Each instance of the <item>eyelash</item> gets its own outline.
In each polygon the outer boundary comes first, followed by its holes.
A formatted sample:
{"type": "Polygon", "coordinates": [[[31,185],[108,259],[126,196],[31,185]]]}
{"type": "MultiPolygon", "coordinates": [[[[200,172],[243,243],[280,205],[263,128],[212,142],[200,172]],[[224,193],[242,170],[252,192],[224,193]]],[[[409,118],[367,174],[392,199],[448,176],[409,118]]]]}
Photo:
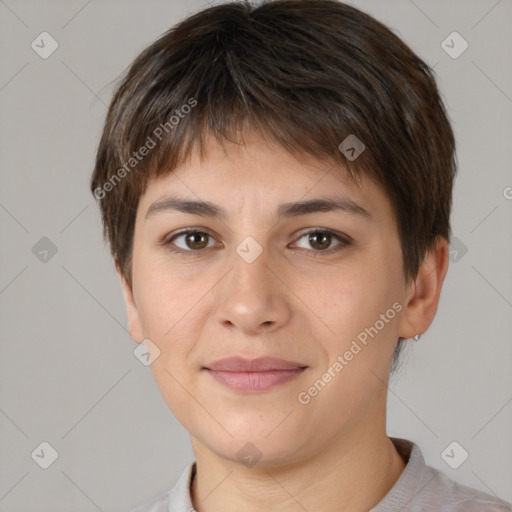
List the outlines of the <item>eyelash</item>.
{"type": "MultiPolygon", "coordinates": [[[[302,249],[313,253],[314,257],[331,254],[342,250],[346,247],[352,244],[351,240],[347,237],[328,229],[319,228],[315,228],[301,234],[297,241],[300,240],[306,236],[314,234],[326,234],[338,240],[339,244],[332,248],[324,250],[312,250],[302,249]]],[[[211,247],[198,250],[187,250],[176,248],[173,244],[174,241],[181,236],[187,235],[191,233],[206,235],[211,238],[215,238],[211,234],[206,231],[196,228],[187,228],[176,233],[171,236],[164,239],[161,244],[167,248],[170,252],[188,256],[198,256],[207,249],[211,249],[211,247]]]]}

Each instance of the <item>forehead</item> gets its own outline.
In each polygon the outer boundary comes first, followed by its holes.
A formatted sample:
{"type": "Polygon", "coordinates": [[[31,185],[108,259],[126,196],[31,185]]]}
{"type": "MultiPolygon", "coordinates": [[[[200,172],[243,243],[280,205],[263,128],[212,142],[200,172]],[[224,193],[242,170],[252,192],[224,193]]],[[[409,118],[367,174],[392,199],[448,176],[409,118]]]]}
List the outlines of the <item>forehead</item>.
{"type": "Polygon", "coordinates": [[[293,155],[277,144],[267,142],[254,134],[244,139],[244,144],[225,143],[221,144],[211,135],[207,140],[203,159],[197,151],[193,151],[189,159],[170,173],[151,179],[139,203],[139,214],[144,216],[159,203],[172,196],[195,201],[207,201],[219,206],[228,213],[231,209],[236,213],[247,209],[255,213],[257,209],[269,209],[271,205],[282,205],[286,203],[322,198],[342,199],[382,218],[391,216],[391,204],[381,187],[363,175],[357,184],[339,162],[298,155],[293,155]]]}

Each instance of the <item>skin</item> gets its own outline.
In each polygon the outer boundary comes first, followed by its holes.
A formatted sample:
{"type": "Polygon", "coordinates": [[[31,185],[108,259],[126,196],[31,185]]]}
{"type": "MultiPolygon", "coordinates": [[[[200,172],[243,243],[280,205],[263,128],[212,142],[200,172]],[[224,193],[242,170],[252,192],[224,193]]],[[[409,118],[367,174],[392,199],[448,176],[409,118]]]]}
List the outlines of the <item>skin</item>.
{"type": "Polygon", "coordinates": [[[151,180],[138,205],[133,244],[132,289],[127,284],[118,265],[126,303],[131,337],[138,343],[148,337],[161,352],[150,367],[167,406],[189,433],[198,468],[191,492],[194,507],[201,512],[262,511],[272,504],[272,510],[364,511],[376,505],[392,487],[406,466],[386,434],[386,394],[389,369],[398,336],[409,338],[428,329],[436,313],[442,285],[448,266],[448,244],[443,238],[426,256],[415,280],[405,282],[400,242],[391,205],[383,189],[365,177],[358,186],[347,178],[346,171],[331,163],[295,156],[252,135],[242,146],[226,143],[223,147],[210,137],[204,161],[196,154],[171,174],[151,180]],[[230,354],[248,357],[272,356],[303,363],[309,367],[293,381],[259,393],[236,392],[218,383],[202,367],[230,354]],[[403,307],[311,401],[303,406],[296,398],[324,374],[365,328],[373,325],[396,301],[403,307]],[[275,213],[279,204],[328,196],[350,198],[368,211],[368,216],[341,211],[319,212],[278,220],[275,213]],[[192,200],[210,201],[226,210],[227,218],[223,220],[172,210],[161,211],[145,218],[150,205],[172,194],[192,200]],[[162,243],[187,226],[212,236],[187,243],[186,235],[173,239],[174,248],[189,252],[179,255],[162,243]],[[264,251],[250,264],[235,249],[248,235],[254,238],[264,251]],[[257,464],[249,468],[236,455],[248,441],[262,454],[257,464]],[[325,242],[306,235],[316,227],[351,237],[350,246],[333,237],[325,242]]]}

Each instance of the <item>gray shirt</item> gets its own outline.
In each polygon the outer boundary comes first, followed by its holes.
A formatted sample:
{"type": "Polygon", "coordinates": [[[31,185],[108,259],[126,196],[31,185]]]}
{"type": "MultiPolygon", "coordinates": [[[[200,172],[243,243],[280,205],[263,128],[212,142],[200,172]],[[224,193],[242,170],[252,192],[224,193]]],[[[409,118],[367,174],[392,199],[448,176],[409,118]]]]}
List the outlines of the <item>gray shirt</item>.
{"type": "MultiPolygon", "coordinates": [[[[426,465],[424,458],[418,446],[412,442],[402,439],[390,438],[406,463],[406,467],[395,484],[385,497],[368,512],[421,512],[425,511],[448,512],[512,512],[512,505],[496,497],[474,489],[458,484],[438,470],[426,465]]],[[[195,461],[189,463],[182,473],[174,487],[151,501],[136,508],[133,512],[194,512],[190,495],[190,486],[196,469],[195,461]]]]}

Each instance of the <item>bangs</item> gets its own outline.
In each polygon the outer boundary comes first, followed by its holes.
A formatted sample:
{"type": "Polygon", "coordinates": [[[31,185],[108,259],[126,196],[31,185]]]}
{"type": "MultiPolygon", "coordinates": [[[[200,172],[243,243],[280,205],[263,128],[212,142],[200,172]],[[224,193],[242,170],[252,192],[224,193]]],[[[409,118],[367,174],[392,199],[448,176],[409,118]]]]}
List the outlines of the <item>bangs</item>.
{"type": "Polygon", "coordinates": [[[449,240],[452,184],[456,169],[454,136],[431,69],[396,35],[384,25],[356,8],[332,0],[271,0],[254,7],[248,2],[230,2],[203,9],[170,29],[146,49],[133,62],[118,87],[111,102],[97,154],[90,189],[100,202],[105,239],[110,242],[112,254],[123,268],[129,281],[134,227],[138,203],[150,179],[171,173],[196,153],[205,160],[208,140],[213,136],[218,143],[244,144],[248,133],[259,135],[263,141],[280,146],[294,156],[330,161],[356,182],[364,175],[380,186],[389,198],[396,219],[404,256],[404,274],[408,280],[415,276],[425,251],[441,236],[449,240]]]}

